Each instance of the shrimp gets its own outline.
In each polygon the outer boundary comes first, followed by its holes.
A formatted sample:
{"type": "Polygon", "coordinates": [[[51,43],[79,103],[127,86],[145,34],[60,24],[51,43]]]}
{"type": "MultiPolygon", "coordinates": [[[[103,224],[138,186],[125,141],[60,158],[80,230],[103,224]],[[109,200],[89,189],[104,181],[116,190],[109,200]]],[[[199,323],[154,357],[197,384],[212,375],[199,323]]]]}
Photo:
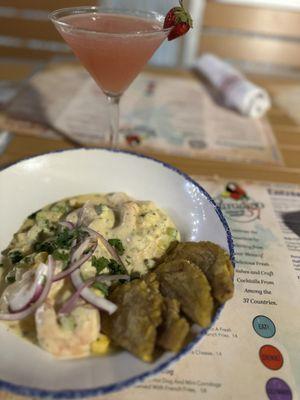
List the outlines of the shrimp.
{"type": "Polygon", "coordinates": [[[67,359],[84,357],[90,355],[90,348],[92,343],[98,338],[100,329],[100,316],[98,310],[87,305],[81,305],[76,307],[69,316],[63,317],[59,320],[54,308],[51,302],[47,301],[35,312],[35,318],[38,343],[42,348],[56,357],[67,359]]]}

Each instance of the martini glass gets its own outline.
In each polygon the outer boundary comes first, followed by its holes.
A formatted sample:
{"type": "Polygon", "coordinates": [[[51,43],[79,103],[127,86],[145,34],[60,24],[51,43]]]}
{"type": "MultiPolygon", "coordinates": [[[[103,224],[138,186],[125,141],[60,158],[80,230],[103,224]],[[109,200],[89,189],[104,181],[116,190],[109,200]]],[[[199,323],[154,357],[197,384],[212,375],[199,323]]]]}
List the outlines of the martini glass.
{"type": "Polygon", "coordinates": [[[163,29],[164,16],[154,12],[106,8],[101,7],[87,7],[65,8],[52,12],[49,17],[61,35],[107,97],[109,108],[110,126],[109,143],[110,147],[117,147],[119,138],[119,103],[122,95],[167,36],[171,29],[163,29]]]}

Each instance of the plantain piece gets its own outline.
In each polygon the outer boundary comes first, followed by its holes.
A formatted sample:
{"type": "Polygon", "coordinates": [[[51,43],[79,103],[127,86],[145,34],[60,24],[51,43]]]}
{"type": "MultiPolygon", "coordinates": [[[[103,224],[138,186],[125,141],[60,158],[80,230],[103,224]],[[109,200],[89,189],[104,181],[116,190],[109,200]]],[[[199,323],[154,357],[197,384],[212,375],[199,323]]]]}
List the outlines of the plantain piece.
{"type": "Polygon", "coordinates": [[[173,260],[175,261],[166,262],[158,266],[155,271],[157,275],[160,286],[160,290],[163,296],[173,299],[176,299],[180,304],[181,310],[193,321],[197,323],[204,328],[208,327],[211,323],[211,320],[214,307],[214,302],[211,293],[211,288],[207,279],[203,272],[194,264],[186,260],[173,260]]]}
{"type": "Polygon", "coordinates": [[[127,283],[117,286],[110,294],[108,298],[119,307],[117,311],[109,317],[105,312],[102,316],[102,331],[116,344],[126,349],[144,361],[149,362],[153,360],[156,339],[157,337],[157,327],[162,323],[162,307],[163,299],[159,291],[159,285],[157,280],[155,274],[148,274],[146,279],[137,279],[127,283]]]}
{"type": "Polygon", "coordinates": [[[173,352],[177,352],[180,351],[184,344],[187,336],[189,332],[190,328],[188,321],[180,315],[180,303],[176,299],[164,298],[163,309],[163,322],[159,329],[159,333],[157,343],[160,347],[173,352]]]}
{"type": "Polygon", "coordinates": [[[185,242],[174,244],[169,248],[164,260],[166,261],[177,260],[187,260],[195,264],[203,271],[212,287],[212,292],[214,297],[221,305],[232,297],[234,289],[233,280],[234,270],[227,252],[219,246],[214,243],[207,241],[202,242],[185,242]]]}

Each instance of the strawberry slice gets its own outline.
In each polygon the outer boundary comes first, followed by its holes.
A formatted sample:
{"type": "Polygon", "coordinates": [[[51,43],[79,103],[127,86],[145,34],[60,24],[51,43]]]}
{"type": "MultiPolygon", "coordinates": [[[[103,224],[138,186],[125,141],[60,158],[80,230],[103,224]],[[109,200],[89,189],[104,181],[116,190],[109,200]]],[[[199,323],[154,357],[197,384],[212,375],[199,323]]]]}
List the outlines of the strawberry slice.
{"type": "Polygon", "coordinates": [[[164,29],[167,29],[173,27],[170,32],[168,36],[168,41],[173,40],[187,33],[189,29],[193,27],[193,22],[190,13],[184,8],[183,4],[183,0],[179,0],[180,6],[172,8],[167,14],[164,21],[164,29]]]}

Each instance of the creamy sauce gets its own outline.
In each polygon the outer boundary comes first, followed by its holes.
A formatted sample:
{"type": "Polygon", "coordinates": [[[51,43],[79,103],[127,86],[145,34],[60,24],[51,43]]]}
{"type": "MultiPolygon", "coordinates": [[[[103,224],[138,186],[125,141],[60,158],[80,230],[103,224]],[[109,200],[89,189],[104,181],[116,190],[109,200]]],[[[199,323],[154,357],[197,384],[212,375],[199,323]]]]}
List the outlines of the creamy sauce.
{"type": "MultiPolygon", "coordinates": [[[[28,217],[4,253],[3,261],[4,265],[0,270],[0,311],[7,312],[7,296],[10,291],[17,290],[19,282],[24,272],[35,268],[47,259],[47,252],[35,250],[38,241],[56,229],[60,221],[68,221],[76,224],[78,220],[79,210],[84,204],[84,212],[82,216],[83,223],[87,226],[100,233],[107,239],[118,239],[123,244],[124,252],[120,256],[128,274],[137,273],[143,275],[154,266],[155,260],[162,256],[173,240],[180,240],[179,232],[169,216],[150,201],[137,201],[130,198],[125,193],[112,193],[108,194],[94,194],[78,196],[63,200],[45,207],[32,216],[28,217]]],[[[99,329],[98,313],[93,313],[84,302],[75,310],[77,325],[82,321],[90,326],[88,334],[90,342],[84,342],[85,337],[78,326],[73,328],[68,320],[66,326],[58,322],[55,311],[74,291],[68,280],[56,282],[52,288],[47,300],[49,318],[44,322],[45,315],[40,316],[38,322],[32,316],[23,321],[6,324],[12,331],[34,343],[38,343],[48,351],[56,355],[57,345],[53,343],[55,350],[51,349],[52,342],[51,330],[57,332],[59,342],[63,348],[64,339],[72,337],[70,330],[74,329],[74,346],[81,346],[86,352],[73,354],[75,358],[87,355],[87,349],[100,349],[99,354],[103,351],[107,339],[98,333],[99,329]],[[43,335],[36,333],[36,326],[37,322],[43,335]],[[49,329],[44,329],[46,322],[49,329]],[[41,329],[40,323],[44,324],[41,329]]],[[[85,280],[95,276],[97,271],[91,260],[81,266],[81,277],[85,280]]],[[[103,257],[107,259],[112,258],[102,243],[98,241],[94,254],[97,259],[103,257]]],[[[63,261],[57,260],[57,272],[63,267],[63,261]]],[[[93,289],[99,296],[103,296],[102,292],[97,289],[93,289]]],[[[106,268],[100,273],[109,273],[106,268]]]]}

